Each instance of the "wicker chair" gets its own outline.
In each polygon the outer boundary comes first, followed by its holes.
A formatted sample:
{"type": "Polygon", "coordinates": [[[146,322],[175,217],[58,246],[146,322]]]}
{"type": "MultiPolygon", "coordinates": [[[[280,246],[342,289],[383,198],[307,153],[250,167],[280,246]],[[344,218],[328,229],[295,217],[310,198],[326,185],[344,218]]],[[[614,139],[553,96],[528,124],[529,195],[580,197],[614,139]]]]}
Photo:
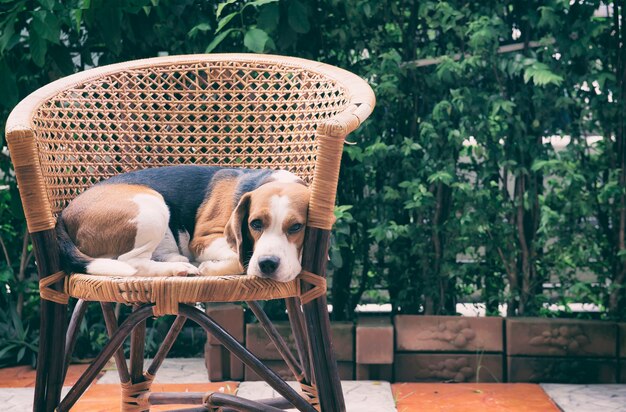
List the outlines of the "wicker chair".
{"type": "Polygon", "coordinates": [[[68,411],[112,356],[116,360],[122,388],[122,411],[146,411],[154,404],[181,403],[198,404],[189,411],[213,410],[278,411],[292,406],[301,411],[345,411],[345,407],[330,338],[326,296],[325,265],[344,138],[368,117],[376,101],[369,85],[355,75],[328,65],[301,59],[267,55],[217,54],[154,58],[101,67],[60,79],[32,93],[13,110],[7,122],[6,135],[38,264],[41,299],[41,331],[34,406],[35,411],[68,411]],[[101,179],[130,170],[174,164],[198,164],[256,168],[281,168],[294,172],[310,184],[311,195],[303,255],[303,271],[295,281],[283,283],[247,276],[168,278],[133,277],[121,278],[62,273],[59,266],[58,248],[54,230],[56,215],[78,194],[101,179]],[[223,393],[152,393],[149,386],[187,318],[202,326],[282,395],[282,399],[250,401],[223,393]],[[294,390],[193,304],[195,302],[247,301],[301,385],[301,392],[294,390]],[[110,341],[62,401],[61,388],[87,302],[100,301],[110,336],[110,341]],[[293,356],[256,301],[285,298],[299,356],[293,356]],[[171,314],[177,316],[152,363],[144,372],[143,363],[146,318],[171,314]],[[133,312],[119,326],[112,307],[114,301],[134,306],[133,312]],[[128,366],[120,345],[129,335],[132,344],[128,366]],[[67,305],[70,297],[78,299],[67,327],[67,305]]]}

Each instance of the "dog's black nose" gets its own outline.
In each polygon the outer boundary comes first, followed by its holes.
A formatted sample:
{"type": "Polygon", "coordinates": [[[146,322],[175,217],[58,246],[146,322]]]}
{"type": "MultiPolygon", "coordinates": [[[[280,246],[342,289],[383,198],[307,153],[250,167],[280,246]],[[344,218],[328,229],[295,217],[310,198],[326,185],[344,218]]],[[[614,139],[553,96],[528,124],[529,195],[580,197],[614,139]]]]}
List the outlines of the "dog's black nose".
{"type": "Polygon", "coordinates": [[[275,272],[278,267],[280,263],[280,258],[276,256],[267,255],[259,257],[259,267],[264,275],[271,275],[275,272]]]}

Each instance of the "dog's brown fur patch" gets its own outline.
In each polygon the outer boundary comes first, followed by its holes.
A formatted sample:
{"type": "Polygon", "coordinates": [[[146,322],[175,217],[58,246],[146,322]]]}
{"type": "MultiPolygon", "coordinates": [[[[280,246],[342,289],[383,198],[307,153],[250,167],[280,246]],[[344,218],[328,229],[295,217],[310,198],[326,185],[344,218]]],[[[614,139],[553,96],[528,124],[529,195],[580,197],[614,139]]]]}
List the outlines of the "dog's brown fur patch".
{"type": "Polygon", "coordinates": [[[105,257],[114,258],[128,252],[134,248],[137,229],[133,221],[137,216],[139,209],[138,205],[131,199],[138,194],[146,194],[161,197],[159,193],[145,186],[125,184],[108,184],[95,186],[74,199],[63,212],[63,218],[68,234],[80,251],[89,256],[95,258],[105,257]]]}
{"type": "Polygon", "coordinates": [[[196,224],[192,240],[190,244],[190,250],[194,256],[199,256],[205,248],[209,246],[213,240],[224,236],[224,230],[234,208],[234,192],[237,182],[235,178],[230,178],[215,182],[211,190],[211,194],[199,208],[196,217],[196,224]]]}

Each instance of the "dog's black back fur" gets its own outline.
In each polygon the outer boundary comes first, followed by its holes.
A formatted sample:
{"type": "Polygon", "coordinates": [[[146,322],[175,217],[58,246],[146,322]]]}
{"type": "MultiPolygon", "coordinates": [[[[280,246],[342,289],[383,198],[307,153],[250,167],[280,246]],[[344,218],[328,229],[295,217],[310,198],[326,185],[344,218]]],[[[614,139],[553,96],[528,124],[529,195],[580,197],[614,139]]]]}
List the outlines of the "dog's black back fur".
{"type": "Polygon", "coordinates": [[[107,184],[122,183],[143,185],[151,188],[162,195],[170,211],[170,219],[169,226],[177,242],[179,231],[186,231],[193,237],[195,226],[196,213],[216,181],[231,177],[239,177],[237,187],[234,192],[234,204],[236,205],[242,195],[259,187],[273,172],[269,170],[257,170],[238,168],[225,168],[209,166],[182,165],[151,168],[117,175],[97,184],[107,184]]]}

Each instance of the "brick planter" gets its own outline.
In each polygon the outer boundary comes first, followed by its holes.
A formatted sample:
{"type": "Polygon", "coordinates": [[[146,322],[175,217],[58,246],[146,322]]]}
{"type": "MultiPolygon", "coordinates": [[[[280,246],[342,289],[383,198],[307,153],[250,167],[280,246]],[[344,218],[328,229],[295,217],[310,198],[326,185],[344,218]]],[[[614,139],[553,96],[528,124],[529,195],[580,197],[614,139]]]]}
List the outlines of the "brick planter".
{"type": "MultiPolygon", "coordinates": [[[[209,334],[205,346],[205,362],[208,374],[209,380],[213,382],[225,380],[242,380],[244,376],[244,367],[243,363],[226,349],[220,343],[213,335],[209,334]]],[[[244,341],[244,312],[242,307],[235,304],[226,303],[222,304],[211,304],[207,305],[206,312],[210,317],[218,323],[236,339],[242,344],[244,341]]]]}
{"type": "Polygon", "coordinates": [[[616,323],[610,322],[567,319],[525,318],[511,318],[506,320],[506,330],[508,377],[509,382],[597,383],[616,383],[618,375],[618,361],[617,344],[618,328],[616,323]]]}
{"type": "MultiPolygon", "coordinates": [[[[246,347],[269,367],[282,377],[293,381],[293,376],[260,324],[246,324],[246,347]]],[[[333,346],[338,365],[339,372],[341,379],[354,380],[354,325],[350,322],[332,322],[331,327],[333,346]]],[[[274,325],[285,340],[297,360],[298,356],[294,339],[289,322],[275,322],[274,325]]],[[[245,370],[245,380],[252,381],[261,379],[251,369],[246,367],[245,370]]]]}
{"type": "Polygon", "coordinates": [[[619,364],[618,365],[621,372],[620,377],[619,383],[626,383],[626,323],[618,323],[619,348],[618,355],[619,359],[618,360],[619,364]]]}
{"type": "Polygon", "coordinates": [[[476,382],[495,382],[503,380],[503,321],[500,317],[477,318],[449,316],[427,316],[399,315],[394,318],[396,343],[396,351],[394,363],[395,380],[409,382],[432,381],[476,382]]]}
{"type": "Polygon", "coordinates": [[[356,380],[380,380],[391,381],[393,373],[394,349],[394,329],[390,318],[386,316],[378,316],[374,317],[363,317],[358,319],[356,329],[356,380]]]}

